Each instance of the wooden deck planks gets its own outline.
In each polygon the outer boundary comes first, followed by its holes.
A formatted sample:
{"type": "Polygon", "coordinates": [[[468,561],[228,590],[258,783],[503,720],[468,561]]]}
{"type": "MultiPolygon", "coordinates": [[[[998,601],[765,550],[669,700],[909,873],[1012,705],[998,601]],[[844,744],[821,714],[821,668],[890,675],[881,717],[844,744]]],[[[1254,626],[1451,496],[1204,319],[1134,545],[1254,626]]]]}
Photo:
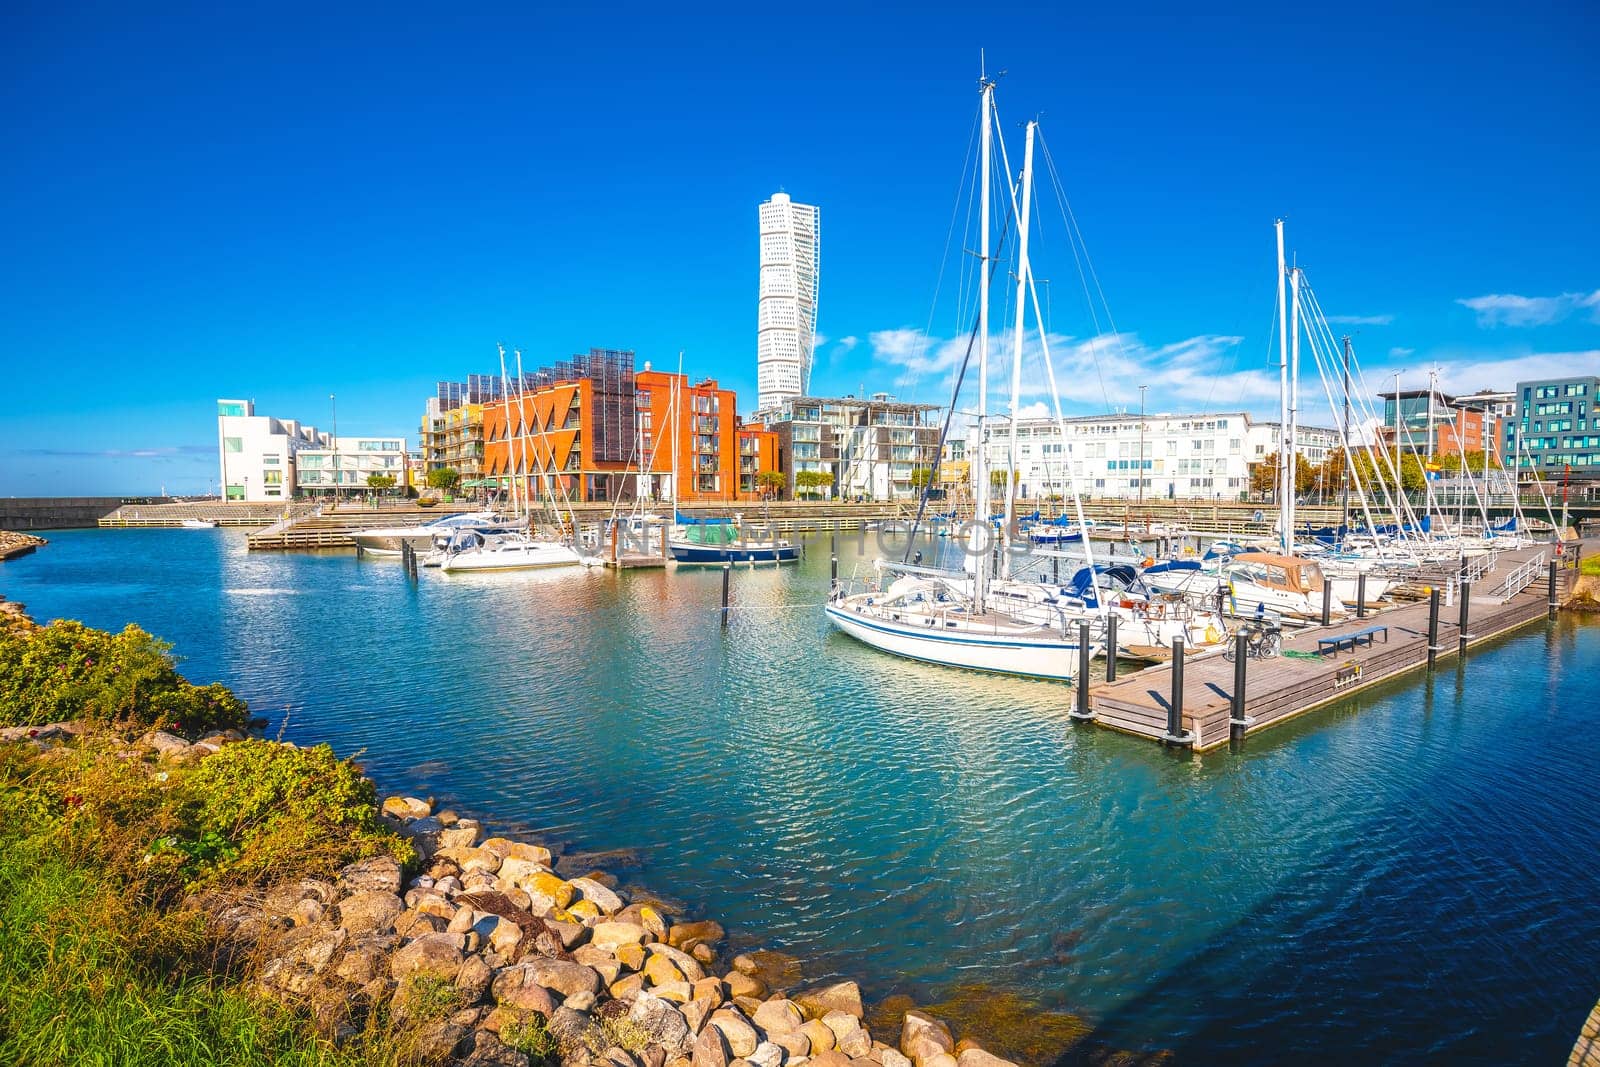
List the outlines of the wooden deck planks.
{"type": "MultiPolygon", "coordinates": [[[[1316,654],[1318,638],[1350,633],[1373,626],[1387,626],[1388,639],[1312,659],[1284,657],[1247,661],[1246,714],[1253,721],[1247,732],[1254,732],[1339,699],[1361,689],[1426,665],[1429,603],[1425,600],[1386,608],[1367,617],[1285,634],[1284,649],[1316,654]],[[1361,667],[1357,681],[1336,685],[1336,673],[1352,663],[1361,667]]],[[[1166,735],[1171,684],[1170,664],[1159,664],[1111,682],[1091,686],[1091,704],[1098,722],[1108,727],[1157,740],[1166,735]]],[[[1193,737],[1196,750],[1214,747],[1229,741],[1234,667],[1217,649],[1185,658],[1182,725],[1193,737]]],[[[1505,554],[1494,572],[1483,581],[1471,602],[1467,630],[1470,644],[1487,640],[1547,615],[1547,585],[1542,579],[1505,604],[1486,595],[1503,576],[1544,549],[1535,548],[1505,554]]],[[[1459,607],[1441,605],[1438,634],[1440,660],[1457,653],[1459,607]]]]}

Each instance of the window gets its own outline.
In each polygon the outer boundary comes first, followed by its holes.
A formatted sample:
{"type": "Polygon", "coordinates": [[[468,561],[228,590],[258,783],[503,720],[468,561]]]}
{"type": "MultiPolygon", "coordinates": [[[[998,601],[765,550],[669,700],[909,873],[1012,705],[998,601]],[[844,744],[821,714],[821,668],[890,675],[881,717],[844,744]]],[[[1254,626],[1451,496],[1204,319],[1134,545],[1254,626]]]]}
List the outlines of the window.
{"type": "Polygon", "coordinates": [[[245,406],[243,403],[235,402],[218,402],[218,416],[227,416],[242,417],[246,415],[245,406]]]}
{"type": "Polygon", "coordinates": [[[276,466],[280,465],[281,457],[277,455],[268,455],[262,457],[261,463],[265,466],[276,466]]]}
{"type": "Polygon", "coordinates": [[[242,438],[238,437],[224,437],[224,451],[228,453],[238,453],[242,452],[242,438]]]}
{"type": "Polygon", "coordinates": [[[281,485],[283,480],[283,472],[280,470],[267,470],[263,472],[263,482],[267,485],[281,485]]]}

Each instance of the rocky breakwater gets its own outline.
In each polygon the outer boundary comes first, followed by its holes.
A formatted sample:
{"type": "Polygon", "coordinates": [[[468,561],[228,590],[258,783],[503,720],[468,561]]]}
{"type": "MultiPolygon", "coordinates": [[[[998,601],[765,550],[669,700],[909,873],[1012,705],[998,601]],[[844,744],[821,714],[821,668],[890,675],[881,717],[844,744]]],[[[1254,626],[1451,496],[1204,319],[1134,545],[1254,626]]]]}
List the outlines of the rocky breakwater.
{"type": "Polygon", "coordinates": [[[48,543],[44,538],[16,532],[0,530],[0,562],[19,556],[27,554],[48,543]]]}
{"type": "Polygon", "coordinates": [[[956,1041],[948,1026],[920,1010],[905,1011],[899,1033],[875,1036],[867,1029],[859,987],[849,981],[792,989],[772,989],[773,971],[756,953],[722,962],[723,929],[717,922],[677,920],[658,902],[630,898],[613,877],[600,870],[568,879],[557,874],[552,853],[539,845],[485,834],[481,824],[415,798],[391,797],[383,803],[384,817],[414,843],[422,860],[420,872],[409,878],[399,863],[385,855],[352,864],[331,881],[302,879],[275,886],[254,903],[235,901],[215,914],[225,939],[248,938],[254,945],[261,988],[306,1010],[323,1033],[337,1040],[357,1034],[373,1011],[422,1017],[416,1050],[422,1060],[511,1067],[542,1063],[581,1067],[1006,1067],[972,1040],[956,1041]]]}

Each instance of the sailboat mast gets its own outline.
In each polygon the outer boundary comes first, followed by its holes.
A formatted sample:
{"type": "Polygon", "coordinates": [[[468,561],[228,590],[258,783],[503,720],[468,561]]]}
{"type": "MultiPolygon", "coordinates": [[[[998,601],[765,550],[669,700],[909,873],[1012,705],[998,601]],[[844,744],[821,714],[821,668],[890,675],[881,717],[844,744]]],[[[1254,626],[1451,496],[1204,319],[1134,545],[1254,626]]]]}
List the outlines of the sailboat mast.
{"type": "Polygon", "coordinates": [[[1016,532],[1015,500],[1019,459],[1018,448],[1020,400],[1026,301],[1029,267],[1028,247],[1031,200],[1033,152],[1037,122],[1031,121],[1026,125],[1024,158],[1021,182],[1021,204],[1018,220],[1019,243],[1010,400],[1010,418],[1008,479],[1005,498],[1004,536],[1006,544],[1005,572],[1008,578],[1012,570],[1011,541],[1016,532]]]}
{"type": "Polygon", "coordinates": [[[513,437],[511,429],[511,417],[510,388],[506,368],[504,345],[498,345],[502,385],[503,410],[505,421],[506,447],[506,469],[508,476],[508,488],[512,504],[513,517],[520,517],[517,480],[513,468],[513,437]]]}
{"type": "Polygon", "coordinates": [[[1297,484],[1298,393],[1299,375],[1301,270],[1296,266],[1290,273],[1291,296],[1290,301],[1290,332],[1291,342],[1289,368],[1288,418],[1286,430],[1285,485],[1284,515],[1286,555],[1294,555],[1294,530],[1297,484]]]}
{"type": "MultiPolygon", "coordinates": [[[[523,391],[524,381],[522,363],[520,350],[515,350],[515,361],[517,376],[517,407],[519,438],[519,449],[524,506],[531,514],[531,509],[528,479],[530,465],[528,461],[528,437],[526,425],[527,415],[523,391]]],[[[553,449],[551,454],[553,466],[553,449]]]]}
{"type": "Polygon", "coordinates": [[[990,178],[992,147],[991,113],[994,83],[983,76],[980,81],[982,95],[981,104],[980,172],[978,176],[980,195],[979,321],[978,342],[978,404],[976,432],[978,439],[974,526],[970,549],[977,557],[974,561],[974,602],[980,606],[987,595],[991,541],[989,530],[990,490],[987,457],[987,389],[989,324],[990,178]]]}
{"type": "MultiPolygon", "coordinates": [[[[1343,352],[1343,418],[1342,433],[1345,463],[1346,467],[1341,500],[1341,517],[1340,521],[1342,530],[1349,526],[1349,493],[1351,482],[1355,477],[1353,459],[1350,449],[1350,420],[1351,416],[1350,387],[1351,337],[1347,335],[1342,338],[1343,352]]],[[[1342,547],[1345,536],[1341,530],[1340,541],[1342,547]]]]}
{"type": "Polygon", "coordinates": [[[1285,481],[1288,445],[1287,439],[1288,421],[1288,328],[1286,298],[1286,274],[1283,227],[1283,219],[1275,222],[1277,245],[1277,291],[1279,331],[1280,423],[1277,481],[1278,500],[1280,512],[1280,543],[1285,555],[1290,553],[1290,532],[1284,520],[1285,481]]]}

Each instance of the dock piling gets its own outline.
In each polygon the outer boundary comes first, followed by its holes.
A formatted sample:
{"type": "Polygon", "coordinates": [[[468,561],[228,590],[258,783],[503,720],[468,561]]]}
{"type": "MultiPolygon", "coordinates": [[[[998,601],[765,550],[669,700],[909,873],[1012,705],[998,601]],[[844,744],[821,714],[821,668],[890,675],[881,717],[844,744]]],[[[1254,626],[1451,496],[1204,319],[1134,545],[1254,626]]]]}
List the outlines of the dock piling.
{"type": "Polygon", "coordinates": [[[723,566],[721,592],[721,624],[723,629],[727,629],[729,614],[729,599],[731,576],[731,563],[725,562],[723,566]]]}
{"type": "Polygon", "coordinates": [[[1091,655],[1091,628],[1087,620],[1078,622],[1079,657],[1077,677],[1075,681],[1077,688],[1075,709],[1069,715],[1074,719],[1084,721],[1092,720],[1094,715],[1090,708],[1089,691],[1089,678],[1091,655]]]}
{"type": "Polygon", "coordinates": [[[1366,613],[1366,571],[1360,571],[1357,577],[1357,592],[1356,615],[1358,619],[1364,618],[1366,613]]]}
{"type": "Polygon", "coordinates": [[[1469,622],[1469,607],[1471,596],[1471,581],[1463,581],[1460,586],[1459,603],[1458,634],[1458,655],[1464,659],[1467,651],[1469,636],[1468,630],[1469,622]]]}
{"type": "Polygon", "coordinates": [[[1331,616],[1331,602],[1333,598],[1331,586],[1325,580],[1323,589],[1321,619],[1321,625],[1325,627],[1330,624],[1331,616]]]}
{"type": "Polygon", "coordinates": [[[1185,733],[1182,728],[1184,665],[1184,639],[1180,636],[1172,638],[1171,684],[1167,722],[1167,732],[1163,740],[1170,744],[1179,745],[1187,745],[1193,741],[1192,736],[1185,733]]]}
{"type": "Polygon", "coordinates": [[[1117,615],[1113,612],[1108,612],[1107,616],[1106,677],[1106,682],[1114,682],[1117,677],[1117,615]]]}
{"type": "Polygon", "coordinates": [[[1548,566],[1548,583],[1547,588],[1548,610],[1548,616],[1550,620],[1556,619],[1558,610],[1557,589],[1557,564],[1553,559],[1548,566]]]}
{"type": "Polygon", "coordinates": [[[1242,632],[1231,638],[1235,641],[1234,680],[1231,701],[1230,730],[1230,740],[1238,740],[1242,738],[1252,721],[1246,714],[1248,639],[1242,632]]]}
{"type": "Polygon", "coordinates": [[[1440,590],[1435,586],[1429,589],[1429,617],[1427,637],[1427,666],[1430,670],[1434,668],[1438,651],[1438,636],[1440,597],[1440,590]]]}

